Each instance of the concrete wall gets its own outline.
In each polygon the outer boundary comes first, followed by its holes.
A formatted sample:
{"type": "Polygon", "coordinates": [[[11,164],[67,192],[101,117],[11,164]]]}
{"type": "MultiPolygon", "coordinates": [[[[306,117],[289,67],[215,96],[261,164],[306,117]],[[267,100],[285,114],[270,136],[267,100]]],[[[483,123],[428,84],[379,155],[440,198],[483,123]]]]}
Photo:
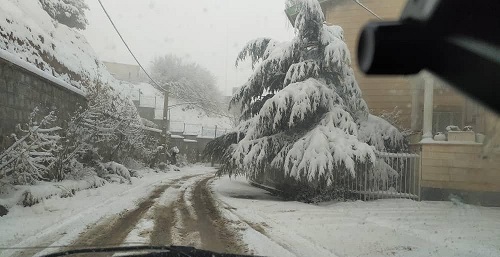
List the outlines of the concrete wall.
{"type": "Polygon", "coordinates": [[[448,200],[450,194],[455,194],[460,196],[467,202],[476,204],[495,205],[500,206],[500,155],[492,153],[487,155],[487,159],[483,157],[483,144],[471,144],[454,142],[454,143],[443,142],[439,143],[422,144],[422,150],[421,183],[422,191],[421,195],[423,200],[448,200]]]}
{"type": "Polygon", "coordinates": [[[85,97],[67,89],[60,85],[23,68],[13,64],[6,60],[0,58],[0,151],[12,143],[9,135],[16,132],[15,126],[21,123],[26,123],[32,110],[37,106],[42,107],[55,108],[57,112],[58,118],[56,125],[63,126],[65,121],[69,120],[72,114],[77,110],[78,106],[84,106],[86,103],[85,97]]]}

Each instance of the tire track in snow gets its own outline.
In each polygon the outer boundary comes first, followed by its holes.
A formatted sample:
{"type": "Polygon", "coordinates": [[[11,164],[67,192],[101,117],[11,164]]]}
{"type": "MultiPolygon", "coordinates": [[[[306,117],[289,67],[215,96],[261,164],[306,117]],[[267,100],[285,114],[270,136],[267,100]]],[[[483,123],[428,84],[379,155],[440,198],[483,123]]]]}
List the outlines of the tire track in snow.
{"type": "Polygon", "coordinates": [[[141,202],[136,209],[124,213],[107,220],[108,221],[103,222],[85,233],[77,240],[72,244],[78,246],[90,246],[95,247],[95,246],[118,245],[122,244],[125,239],[143,216],[153,205],[156,199],[160,197],[163,192],[171,185],[167,184],[158,187],[150,194],[146,200],[141,202]]]}
{"type": "MultiPolygon", "coordinates": [[[[265,225],[247,221],[244,216],[237,213],[234,207],[220,199],[216,201],[221,205],[221,209],[224,209],[231,216],[235,217],[234,220],[244,223],[244,227],[251,230],[266,239],[272,243],[280,246],[282,250],[287,252],[287,256],[342,256],[319,245],[312,240],[296,234],[291,234],[280,230],[278,224],[275,224],[269,219],[259,216],[261,220],[265,221],[265,225]]],[[[255,216],[259,214],[251,213],[255,216]]]]}
{"type": "MultiPolygon", "coordinates": [[[[104,201],[103,202],[73,216],[63,221],[57,225],[49,228],[33,236],[29,237],[15,245],[11,247],[21,247],[42,246],[52,245],[58,241],[66,235],[65,228],[74,223],[78,223],[80,219],[86,215],[92,214],[96,210],[107,205],[128,194],[135,191],[143,189],[141,185],[140,187],[135,187],[129,188],[116,195],[109,198],[104,201]]],[[[4,251],[0,252],[2,256],[34,256],[45,251],[45,249],[37,248],[32,249],[4,251]]],[[[159,181],[154,183],[149,184],[148,186],[158,186],[161,182],[159,181]]]]}
{"type": "Polygon", "coordinates": [[[201,175],[191,175],[171,180],[167,183],[156,187],[150,195],[146,199],[139,203],[135,209],[128,211],[122,213],[97,224],[96,226],[85,232],[75,241],[74,241],[72,245],[77,246],[93,246],[118,245],[123,244],[126,238],[137,226],[142,219],[151,219],[151,217],[145,217],[147,212],[155,214],[157,212],[151,211],[152,207],[156,204],[157,200],[171,187],[178,184],[201,175]]]}
{"type": "Polygon", "coordinates": [[[204,175],[185,183],[179,188],[179,192],[176,199],[169,205],[157,206],[157,213],[155,223],[155,231],[153,231],[151,238],[151,243],[162,245],[168,244],[179,245],[185,245],[221,253],[232,253],[241,254],[247,252],[246,248],[237,233],[229,227],[229,221],[222,216],[215,203],[211,193],[208,184],[213,175],[208,176],[204,175]]]}

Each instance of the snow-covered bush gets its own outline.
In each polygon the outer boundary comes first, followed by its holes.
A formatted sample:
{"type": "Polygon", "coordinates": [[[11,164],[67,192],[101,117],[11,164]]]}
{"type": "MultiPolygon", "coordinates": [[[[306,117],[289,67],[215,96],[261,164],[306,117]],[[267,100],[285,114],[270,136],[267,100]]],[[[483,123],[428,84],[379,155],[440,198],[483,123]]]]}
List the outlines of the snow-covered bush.
{"type": "MultiPolygon", "coordinates": [[[[397,145],[400,141],[399,131],[387,122],[383,124],[370,118],[369,111],[355,78],[347,45],[344,41],[343,30],[338,26],[325,26],[325,19],[318,0],[302,0],[297,2],[299,11],[294,25],[296,37],[290,42],[278,42],[268,38],[257,39],[249,42],[238,56],[236,64],[249,57],[254,68],[254,72],[249,79],[233,97],[231,102],[232,106],[241,106],[243,124],[234,133],[245,135],[237,140],[237,146],[229,142],[219,144],[228,146],[225,151],[231,151],[231,158],[226,160],[226,167],[235,166],[248,177],[253,178],[277,171],[283,175],[283,181],[290,185],[294,184],[300,188],[306,187],[312,195],[332,190],[343,190],[341,182],[338,178],[345,176],[355,177],[357,168],[374,165],[376,147],[387,149],[386,143],[397,145]],[[375,126],[384,131],[363,130],[375,126]],[[375,125],[365,125],[376,121],[375,125]]],[[[226,137],[226,141],[234,139],[226,137]]],[[[218,156],[225,156],[225,152],[218,156]]]]}
{"type": "Polygon", "coordinates": [[[62,138],[57,134],[62,128],[50,125],[57,119],[53,110],[39,121],[36,120],[40,110],[36,107],[31,114],[28,123],[24,128],[18,124],[18,129],[23,135],[20,137],[13,133],[14,143],[10,147],[0,154],[0,177],[5,177],[13,184],[32,184],[37,181],[59,179],[59,175],[53,170],[57,160],[56,156],[61,149],[59,142],[62,138]]]}
{"type": "Polygon", "coordinates": [[[126,179],[127,182],[131,182],[131,176],[129,170],[124,166],[118,163],[111,161],[113,162],[109,162],[101,164],[101,168],[98,172],[99,176],[113,182],[117,182],[124,183],[126,179]]]}
{"type": "Polygon", "coordinates": [[[169,166],[168,164],[164,162],[160,162],[158,165],[158,169],[159,169],[164,172],[169,171],[169,166]]]}
{"type": "Polygon", "coordinates": [[[43,9],[54,19],[58,22],[67,26],[71,28],[75,28],[83,30],[88,25],[88,21],[85,15],[85,11],[90,9],[84,0],[38,0],[41,4],[43,9]]]}
{"type": "Polygon", "coordinates": [[[177,166],[180,167],[184,167],[189,165],[189,162],[186,154],[181,154],[177,155],[177,166]]]}
{"type": "Polygon", "coordinates": [[[130,170],[131,169],[136,170],[141,169],[145,167],[144,163],[143,163],[132,158],[128,158],[124,160],[122,164],[130,170]]]}
{"type": "Polygon", "coordinates": [[[412,134],[412,130],[404,125],[404,121],[402,116],[403,112],[397,105],[396,107],[390,111],[384,110],[380,113],[379,117],[385,120],[398,129],[401,133],[405,137],[412,134]]]}

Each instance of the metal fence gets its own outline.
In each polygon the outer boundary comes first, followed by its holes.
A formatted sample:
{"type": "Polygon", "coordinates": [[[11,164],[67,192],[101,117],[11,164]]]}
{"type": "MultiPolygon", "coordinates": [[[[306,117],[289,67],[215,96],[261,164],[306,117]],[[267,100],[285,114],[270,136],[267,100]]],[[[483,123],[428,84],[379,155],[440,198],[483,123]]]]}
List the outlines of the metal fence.
{"type": "MultiPolygon", "coordinates": [[[[339,199],[358,199],[366,201],[378,199],[397,198],[402,198],[420,200],[420,175],[419,171],[420,167],[420,158],[419,154],[376,152],[376,162],[372,164],[363,164],[355,167],[356,173],[354,177],[349,171],[335,172],[334,171],[330,186],[339,199]]],[[[279,170],[269,170],[249,179],[253,182],[252,183],[276,190],[280,188],[286,190],[286,185],[284,174],[279,170]]]]}
{"type": "Polygon", "coordinates": [[[217,126],[209,127],[211,126],[204,126],[201,124],[193,124],[181,122],[171,121],[170,124],[170,131],[176,133],[182,133],[186,135],[196,135],[201,137],[210,138],[215,138],[226,134],[229,130],[225,128],[221,128],[217,126]]]}
{"type": "Polygon", "coordinates": [[[369,166],[367,165],[363,168],[358,170],[355,177],[349,176],[345,176],[344,181],[348,186],[348,192],[362,200],[369,200],[389,198],[405,198],[418,200],[420,195],[419,188],[419,178],[420,156],[416,154],[404,153],[394,153],[378,152],[376,155],[376,160],[374,164],[369,166]]]}

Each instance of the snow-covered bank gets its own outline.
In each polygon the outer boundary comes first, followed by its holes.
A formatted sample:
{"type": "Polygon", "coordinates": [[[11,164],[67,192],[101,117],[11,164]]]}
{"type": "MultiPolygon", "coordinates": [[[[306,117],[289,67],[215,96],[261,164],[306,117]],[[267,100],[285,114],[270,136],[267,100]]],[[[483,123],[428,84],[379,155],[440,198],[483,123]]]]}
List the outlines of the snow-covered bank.
{"type": "MultiPolygon", "coordinates": [[[[77,238],[79,234],[88,227],[105,218],[119,213],[125,210],[134,208],[141,200],[149,195],[158,185],[167,183],[171,180],[191,175],[203,174],[209,171],[213,171],[200,166],[182,168],[180,172],[158,173],[150,171],[145,173],[141,179],[132,178],[132,184],[107,184],[103,187],[77,192],[73,198],[53,198],[45,200],[41,203],[30,207],[14,206],[6,216],[0,217],[0,247],[30,247],[40,245],[67,245],[77,238]]],[[[0,256],[11,256],[15,251],[0,251],[0,256]]]]}
{"type": "Polygon", "coordinates": [[[320,206],[294,202],[285,202],[268,195],[266,191],[252,187],[243,178],[231,179],[224,177],[214,181],[213,188],[216,195],[226,207],[226,216],[241,217],[248,225],[246,230],[242,230],[243,237],[256,254],[272,255],[286,250],[290,256],[469,256],[500,256],[500,208],[479,207],[448,202],[417,202],[409,200],[381,200],[370,202],[352,202],[328,203],[320,206]],[[275,245],[274,249],[259,247],[263,245],[270,246],[275,245]]]}

